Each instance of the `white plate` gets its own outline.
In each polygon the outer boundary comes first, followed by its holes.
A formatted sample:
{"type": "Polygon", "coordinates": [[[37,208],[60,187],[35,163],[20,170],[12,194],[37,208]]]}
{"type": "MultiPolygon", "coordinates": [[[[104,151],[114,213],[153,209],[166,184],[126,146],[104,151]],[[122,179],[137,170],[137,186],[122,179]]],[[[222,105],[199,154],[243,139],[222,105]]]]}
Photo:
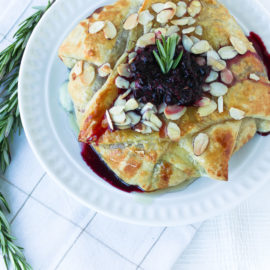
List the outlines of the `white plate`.
{"type": "MultiPolygon", "coordinates": [[[[184,190],[174,190],[165,193],[143,194],[129,194],[112,187],[93,173],[83,161],[80,155],[80,147],[70,127],[70,123],[59,104],[58,93],[59,87],[68,76],[67,70],[57,56],[57,50],[64,38],[79,21],[92,13],[97,8],[113,1],[73,0],[58,0],[42,19],[32,35],[25,52],[20,72],[19,85],[19,101],[22,120],[27,137],[34,152],[49,174],[69,192],[86,205],[98,211],[115,218],[134,223],[152,225],[182,225],[201,221],[217,214],[238,204],[252,194],[270,178],[269,168],[270,160],[270,137],[264,138],[257,136],[252,141],[233,157],[230,167],[230,181],[226,183],[201,178],[184,190]]],[[[223,0],[222,2],[229,8],[246,30],[252,30],[259,34],[270,49],[270,40],[269,17],[263,7],[254,0],[223,0]]]]}

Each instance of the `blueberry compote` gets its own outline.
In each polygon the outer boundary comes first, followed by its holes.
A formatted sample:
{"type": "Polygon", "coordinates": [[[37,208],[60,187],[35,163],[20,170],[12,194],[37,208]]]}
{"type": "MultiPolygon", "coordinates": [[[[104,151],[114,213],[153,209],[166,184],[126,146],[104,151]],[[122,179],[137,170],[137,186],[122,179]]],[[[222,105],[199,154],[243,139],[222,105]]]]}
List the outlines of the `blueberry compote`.
{"type": "Polygon", "coordinates": [[[156,45],[149,46],[137,50],[137,55],[135,59],[130,65],[130,69],[132,73],[132,81],[135,81],[136,90],[133,90],[134,97],[138,100],[143,103],[151,102],[152,104],[159,105],[164,102],[168,105],[180,105],[191,106],[203,97],[203,92],[202,87],[207,76],[209,75],[211,68],[207,65],[205,57],[200,57],[191,54],[185,50],[182,45],[178,45],[175,56],[176,58],[183,49],[184,51],[183,56],[180,63],[176,69],[171,69],[168,74],[163,74],[153,54],[153,50],[158,51],[156,45]]]}

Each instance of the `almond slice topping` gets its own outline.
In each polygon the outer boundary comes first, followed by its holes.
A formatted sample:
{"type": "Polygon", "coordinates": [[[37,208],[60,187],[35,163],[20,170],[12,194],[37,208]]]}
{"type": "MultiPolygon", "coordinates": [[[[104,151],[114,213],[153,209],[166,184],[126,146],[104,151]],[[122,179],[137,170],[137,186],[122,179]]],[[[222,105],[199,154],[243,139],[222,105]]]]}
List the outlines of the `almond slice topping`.
{"type": "Polygon", "coordinates": [[[133,98],[132,98],[130,99],[129,99],[125,105],[124,111],[125,109],[126,113],[128,111],[136,110],[139,106],[138,102],[133,98]]]}
{"type": "Polygon", "coordinates": [[[194,44],[192,40],[187,35],[183,35],[182,42],[183,45],[186,51],[191,52],[191,48],[192,48],[194,44]]]}
{"type": "Polygon", "coordinates": [[[196,25],[195,33],[200,36],[202,36],[203,32],[203,30],[202,26],[198,25],[197,27],[196,25]]]}
{"type": "Polygon", "coordinates": [[[111,115],[113,122],[117,124],[117,125],[124,124],[126,120],[126,114],[123,112],[119,114],[111,114],[111,115]]]}
{"type": "Polygon", "coordinates": [[[185,34],[191,33],[195,31],[195,27],[190,27],[188,28],[184,29],[183,28],[182,33],[185,34]]]}
{"type": "Polygon", "coordinates": [[[155,114],[151,114],[150,119],[151,122],[160,129],[162,126],[162,122],[155,114]]]}
{"type": "Polygon", "coordinates": [[[245,116],[245,112],[239,109],[235,108],[231,108],[230,111],[230,115],[233,119],[238,120],[242,120],[245,116]]]}
{"type": "Polygon", "coordinates": [[[155,33],[148,33],[144,35],[139,38],[136,45],[139,47],[143,48],[149,45],[153,45],[157,42],[156,41],[155,33]]]}
{"type": "Polygon", "coordinates": [[[198,114],[202,117],[205,117],[210,115],[211,114],[217,109],[217,105],[215,101],[211,100],[210,104],[206,106],[202,107],[201,106],[198,110],[198,114]]]}
{"type": "Polygon", "coordinates": [[[152,6],[151,6],[154,12],[159,13],[164,9],[165,4],[161,3],[154,3],[156,4],[152,4],[152,6]]]}
{"type": "Polygon", "coordinates": [[[156,19],[158,23],[164,24],[168,23],[169,20],[172,19],[175,13],[174,9],[170,8],[162,10],[159,14],[158,14],[156,19]]]}
{"type": "Polygon", "coordinates": [[[180,30],[180,28],[178,26],[174,25],[172,26],[170,26],[166,32],[165,34],[166,36],[170,36],[174,34],[179,32],[180,30]]]}
{"type": "Polygon", "coordinates": [[[113,130],[114,130],[114,128],[112,120],[110,114],[108,110],[106,110],[106,118],[110,129],[113,130]]]}
{"type": "Polygon", "coordinates": [[[176,9],[176,13],[175,15],[180,18],[181,17],[185,15],[187,11],[187,6],[185,2],[178,2],[176,9]]]}
{"type": "Polygon", "coordinates": [[[250,79],[256,81],[260,81],[260,77],[255,74],[256,73],[251,73],[249,76],[250,79]]]}
{"type": "Polygon", "coordinates": [[[210,91],[211,95],[216,97],[223,96],[228,92],[228,88],[225,84],[217,82],[214,82],[210,84],[210,89],[211,87],[210,91]]]}
{"type": "Polygon", "coordinates": [[[118,76],[115,81],[116,86],[121,89],[128,89],[130,84],[129,81],[128,81],[125,79],[119,76],[118,76]]]}
{"type": "Polygon", "coordinates": [[[202,98],[194,104],[199,107],[204,107],[210,105],[211,101],[209,98],[205,97],[202,98]]]}
{"type": "Polygon", "coordinates": [[[109,63],[106,63],[104,64],[98,68],[98,75],[101,77],[107,77],[112,71],[111,67],[109,63]]]}
{"type": "Polygon", "coordinates": [[[219,113],[223,113],[224,109],[224,101],[223,96],[220,96],[218,99],[218,111],[219,113]]]}
{"type": "Polygon", "coordinates": [[[201,5],[200,1],[196,0],[195,0],[191,2],[187,10],[189,15],[193,17],[194,17],[200,13],[201,9],[201,5]]]}
{"type": "Polygon", "coordinates": [[[224,83],[228,85],[229,85],[233,82],[234,78],[233,74],[232,73],[229,69],[225,69],[220,73],[221,81],[224,83]]]}
{"type": "Polygon", "coordinates": [[[106,21],[106,23],[104,29],[103,28],[104,34],[106,39],[110,40],[115,38],[117,34],[117,32],[116,28],[112,22],[110,21],[106,21]]]}
{"type": "Polygon", "coordinates": [[[123,26],[124,29],[127,30],[131,30],[137,26],[139,22],[138,19],[138,14],[136,13],[132,14],[126,19],[126,20],[123,26]]]}
{"type": "Polygon", "coordinates": [[[185,17],[180,19],[174,20],[173,20],[170,22],[174,25],[176,25],[183,26],[188,25],[189,19],[188,17],[185,17]]]}
{"type": "Polygon", "coordinates": [[[142,123],[147,126],[149,127],[154,131],[158,132],[159,130],[159,128],[151,122],[146,120],[143,120],[142,123]]]}
{"type": "Polygon", "coordinates": [[[148,11],[150,10],[144,10],[146,11],[142,11],[139,15],[139,23],[145,26],[154,19],[154,16],[148,11]]]}
{"type": "Polygon", "coordinates": [[[103,21],[97,21],[93,23],[92,23],[89,28],[89,32],[90,34],[94,34],[100,32],[105,26],[105,22],[103,21]]]}
{"type": "Polygon", "coordinates": [[[210,43],[209,45],[208,41],[204,40],[201,40],[201,41],[195,44],[194,45],[191,49],[191,52],[195,54],[201,54],[206,52],[210,50],[211,48],[210,43]]]}
{"type": "Polygon", "coordinates": [[[193,151],[196,156],[201,156],[206,150],[209,144],[209,136],[207,134],[203,133],[199,133],[194,139],[193,142],[193,151]]]}
{"type": "MultiPolygon", "coordinates": [[[[74,77],[76,77],[82,74],[83,72],[83,66],[84,62],[81,60],[82,61],[78,61],[73,68],[72,73],[75,73],[75,76],[74,77]]],[[[71,76],[73,77],[73,75],[71,76]]]]}
{"type": "Polygon", "coordinates": [[[167,106],[164,111],[165,117],[170,120],[177,120],[181,118],[186,112],[187,108],[183,106],[171,105],[173,106],[167,106]]]}
{"type": "Polygon", "coordinates": [[[231,36],[230,39],[231,43],[237,52],[242,55],[246,53],[248,49],[244,42],[238,38],[233,36],[231,36]]]}
{"type": "Polygon", "coordinates": [[[141,118],[139,115],[134,112],[128,112],[127,115],[130,119],[131,121],[131,125],[134,126],[138,124],[140,122],[141,118]]]}
{"type": "Polygon", "coordinates": [[[208,83],[213,82],[217,80],[219,75],[217,72],[213,71],[212,70],[206,79],[205,82],[208,83]]]}
{"type": "Polygon", "coordinates": [[[169,138],[173,141],[178,142],[180,140],[181,136],[181,131],[177,124],[173,123],[174,122],[169,122],[169,123],[167,127],[167,131],[169,138]]]}
{"type": "Polygon", "coordinates": [[[227,60],[232,59],[238,55],[238,52],[233,48],[235,47],[229,46],[224,46],[226,47],[222,47],[218,52],[221,58],[225,60],[227,60]]]}
{"type": "Polygon", "coordinates": [[[131,77],[131,72],[129,70],[129,65],[127,64],[120,64],[117,68],[118,74],[121,76],[129,78],[131,77]]]}

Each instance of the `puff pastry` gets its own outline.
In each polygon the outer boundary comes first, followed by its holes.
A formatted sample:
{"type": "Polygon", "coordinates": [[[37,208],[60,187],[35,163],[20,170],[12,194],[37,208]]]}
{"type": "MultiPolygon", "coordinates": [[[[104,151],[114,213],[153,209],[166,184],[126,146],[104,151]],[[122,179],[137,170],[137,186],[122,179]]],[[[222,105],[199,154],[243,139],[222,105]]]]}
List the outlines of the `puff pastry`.
{"type": "Polygon", "coordinates": [[[168,188],[199,177],[204,176],[219,180],[228,180],[228,163],[234,153],[254,137],[257,131],[266,132],[270,130],[270,85],[265,68],[260,58],[236,21],[224,6],[215,0],[172,1],[158,0],[133,1],[128,0],[119,0],[113,5],[101,8],[79,24],[70,34],[59,49],[59,56],[68,67],[72,69],[70,75],[69,92],[73,100],[80,130],[79,141],[91,144],[110,168],[127,184],[140,186],[145,192],[168,188]],[[136,84],[132,82],[131,67],[134,58],[151,46],[155,46],[162,33],[167,38],[177,34],[181,39],[179,46],[184,52],[181,67],[189,60],[205,67],[203,78],[203,92],[197,101],[192,104],[169,104],[163,101],[156,104],[147,101],[145,97],[136,98],[136,84]]]}

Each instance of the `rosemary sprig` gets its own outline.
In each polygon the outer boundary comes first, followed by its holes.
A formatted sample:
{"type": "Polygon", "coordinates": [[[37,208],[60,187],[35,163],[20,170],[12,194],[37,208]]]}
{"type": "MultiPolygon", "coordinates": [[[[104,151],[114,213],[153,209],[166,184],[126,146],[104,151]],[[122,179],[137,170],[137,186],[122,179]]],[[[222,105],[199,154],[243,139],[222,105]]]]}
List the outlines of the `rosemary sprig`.
{"type": "Polygon", "coordinates": [[[183,55],[183,49],[176,59],[174,59],[176,50],[176,46],[178,45],[180,38],[177,34],[170,36],[166,41],[165,38],[162,34],[162,43],[158,38],[157,42],[156,42],[159,54],[155,51],[153,51],[153,53],[163,73],[166,74],[172,69],[174,69],[177,67],[181,60],[183,55]]]}
{"type": "MultiPolygon", "coordinates": [[[[14,36],[15,41],[0,53],[0,169],[3,174],[9,165],[11,160],[10,149],[9,143],[15,133],[21,129],[21,124],[18,103],[18,97],[17,93],[18,89],[18,82],[19,70],[23,54],[27,43],[35,27],[43,15],[52,4],[53,4],[54,0],[48,1],[48,5],[45,7],[38,7],[35,13],[20,24],[20,27],[14,36]]],[[[9,224],[3,212],[4,210],[10,211],[7,203],[3,195],[0,192],[0,245],[2,253],[7,269],[11,266],[15,270],[30,270],[31,268],[26,261],[21,248],[14,244],[15,239],[11,234],[9,224]]]]}

